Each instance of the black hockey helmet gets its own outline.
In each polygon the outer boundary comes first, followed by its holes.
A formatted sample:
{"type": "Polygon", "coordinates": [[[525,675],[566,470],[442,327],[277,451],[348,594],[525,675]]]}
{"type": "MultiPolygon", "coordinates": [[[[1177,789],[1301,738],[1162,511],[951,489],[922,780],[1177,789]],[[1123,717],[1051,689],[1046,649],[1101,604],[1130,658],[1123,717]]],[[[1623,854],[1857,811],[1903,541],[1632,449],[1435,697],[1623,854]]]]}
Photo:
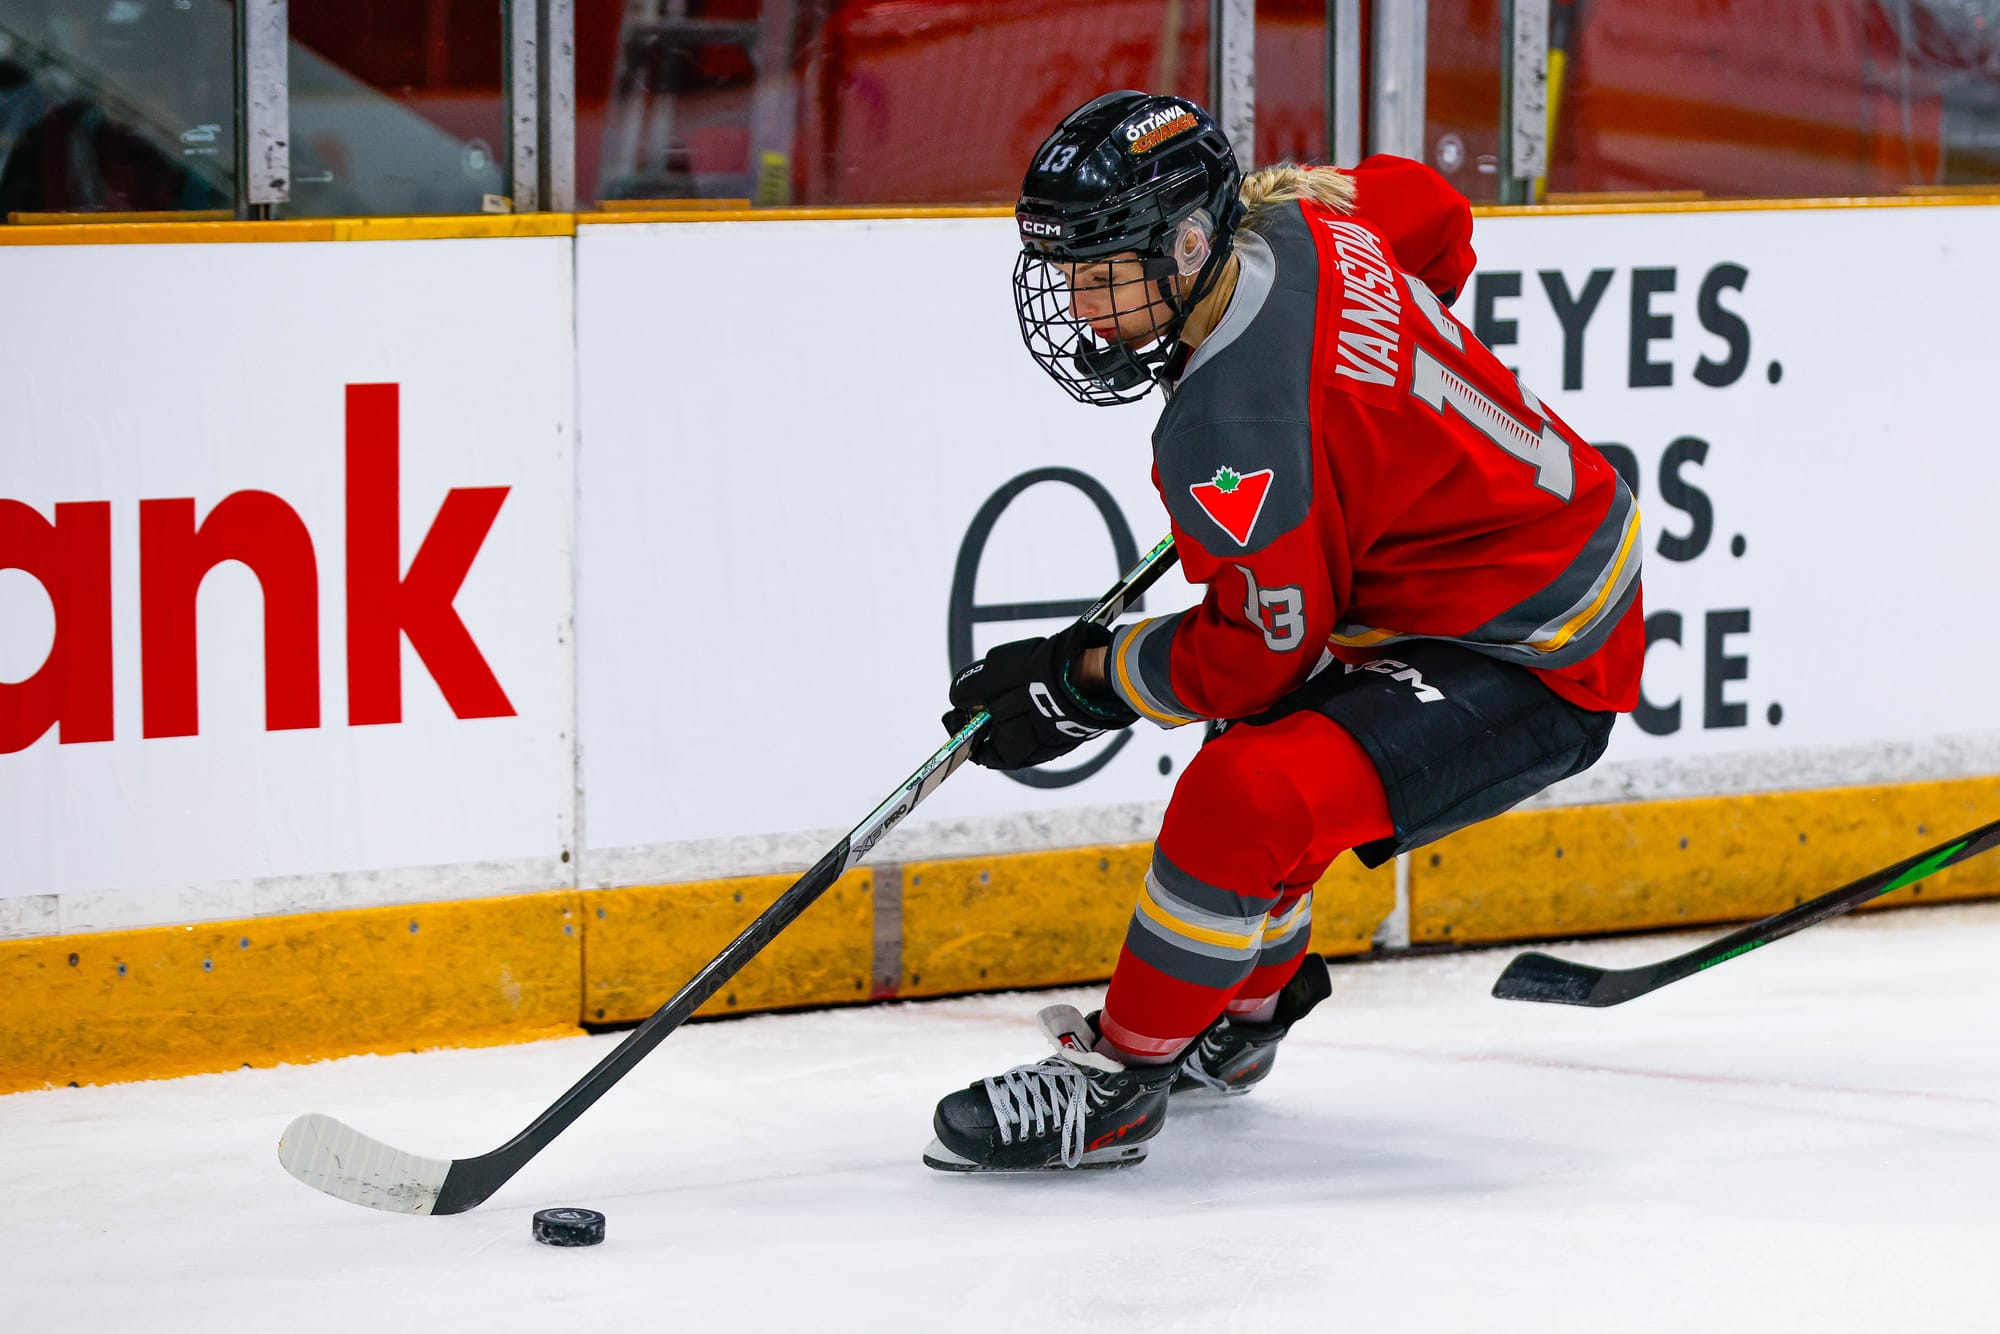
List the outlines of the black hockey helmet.
{"type": "Polygon", "coordinates": [[[1175,351],[1187,314],[1210,291],[1226,260],[1242,209],[1238,196],[1242,174],[1231,146],[1205,110],[1185,98],[1126,90],[1102,95],[1067,115],[1036,152],[1015,211],[1023,248],[1013,275],[1017,313],[1029,353],[1077,400],[1102,406],[1133,401],[1147,394],[1175,351]],[[1139,348],[1103,341],[1074,313],[1065,265],[1087,264],[1136,252],[1154,302],[1169,313],[1155,322],[1153,340],[1139,348]],[[1176,295],[1174,278],[1196,279],[1186,296],[1176,295]]]}

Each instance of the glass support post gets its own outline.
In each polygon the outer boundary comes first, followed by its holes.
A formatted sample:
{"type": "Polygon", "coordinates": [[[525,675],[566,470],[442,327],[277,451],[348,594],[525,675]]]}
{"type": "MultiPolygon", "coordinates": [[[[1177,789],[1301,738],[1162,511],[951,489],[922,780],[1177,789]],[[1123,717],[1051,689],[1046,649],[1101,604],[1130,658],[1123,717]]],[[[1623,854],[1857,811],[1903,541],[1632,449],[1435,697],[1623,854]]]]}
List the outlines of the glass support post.
{"type": "Polygon", "coordinates": [[[508,186],[512,212],[532,212],[541,209],[540,102],[540,54],[538,0],[504,0],[504,32],[508,186]]]}
{"type": "Polygon", "coordinates": [[[1325,102],[1327,122],[1324,139],[1331,164],[1351,168],[1363,157],[1363,126],[1361,24],[1362,0],[1327,0],[1326,11],[1327,50],[1325,64],[1330,84],[1325,102]]]}
{"type": "Polygon", "coordinates": [[[1498,175],[1498,200],[1506,206],[1532,202],[1535,180],[1547,174],[1547,87],[1550,20],[1548,0],[1502,0],[1501,94],[1498,175]]]}
{"type": "Polygon", "coordinates": [[[575,0],[541,0],[538,31],[540,55],[539,103],[540,199],[542,208],[557,212],[574,212],[577,200],[575,90],[575,0]]]}
{"type": "Polygon", "coordinates": [[[290,126],[288,44],[289,37],[288,0],[238,0],[235,6],[236,138],[237,216],[262,219],[290,199],[290,126]]]}
{"type": "Polygon", "coordinates": [[[1255,0],[1211,0],[1210,21],[1211,47],[1211,114],[1232,146],[1240,166],[1247,172],[1255,166],[1255,0]]]}
{"type": "Polygon", "coordinates": [[[1390,153],[1422,161],[1427,160],[1425,137],[1426,38],[1428,14],[1428,0],[1393,0],[1373,7],[1373,41],[1368,140],[1370,153],[1390,153]]]}
{"type": "Polygon", "coordinates": [[[764,0],[752,58],[756,74],[750,114],[750,173],[752,202],[761,207],[789,205],[794,199],[794,137],[797,114],[797,83],[793,69],[798,5],[792,0],[764,0]]]}

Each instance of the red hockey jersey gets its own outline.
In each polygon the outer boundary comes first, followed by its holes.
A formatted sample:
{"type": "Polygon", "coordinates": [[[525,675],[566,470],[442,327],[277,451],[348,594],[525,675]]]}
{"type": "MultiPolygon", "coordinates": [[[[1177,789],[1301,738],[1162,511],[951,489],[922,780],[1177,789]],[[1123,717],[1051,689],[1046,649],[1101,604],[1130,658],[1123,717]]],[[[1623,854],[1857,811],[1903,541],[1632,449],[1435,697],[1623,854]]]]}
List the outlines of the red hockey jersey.
{"type": "Polygon", "coordinates": [[[1534,670],[1558,695],[1585,708],[1629,711],[1636,703],[1644,655],[1638,505],[1616,471],[1500,364],[1444,306],[1473,269],[1470,208],[1434,171],[1409,160],[1373,157],[1354,170],[1358,200],[1351,216],[1308,201],[1286,204],[1236,241],[1240,277],[1222,318],[1187,363],[1154,432],[1155,472],[1187,578],[1208,586],[1200,606],[1117,629],[1107,667],[1114,690],[1136,711],[1164,725],[1256,714],[1308,678],[1325,649],[1353,664],[1391,655],[1400,638],[1442,639],[1534,670]]]}

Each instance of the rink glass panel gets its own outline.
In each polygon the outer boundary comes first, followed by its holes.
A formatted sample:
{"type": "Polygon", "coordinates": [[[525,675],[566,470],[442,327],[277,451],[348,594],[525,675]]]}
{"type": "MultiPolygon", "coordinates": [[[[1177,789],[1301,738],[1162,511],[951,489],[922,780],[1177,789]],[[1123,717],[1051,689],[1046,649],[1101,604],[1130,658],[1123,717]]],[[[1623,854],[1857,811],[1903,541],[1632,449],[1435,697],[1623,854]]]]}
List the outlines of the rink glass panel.
{"type": "Polygon", "coordinates": [[[576,11],[579,200],[737,198],[763,205],[1011,204],[1031,152],[1063,114],[1105,90],[1131,86],[1207,99],[1208,0],[1015,0],[1004,6],[972,0],[578,0],[576,11]]]}
{"type": "MultiPolygon", "coordinates": [[[[575,135],[548,153],[573,152],[578,203],[877,206],[1011,204],[1032,149],[1066,111],[1113,87],[1177,92],[1208,104],[1215,8],[1206,0],[738,0],[542,0],[573,27],[575,135]]],[[[1614,194],[1789,198],[1885,194],[2000,181],[2000,0],[1798,0],[1782,5],[1710,0],[1551,0],[1549,166],[1535,197],[1614,194]]],[[[234,6],[223,0],[0,0],[0,212],[229,212],[237,209],[234,6]]],[[[508,30],[496,0],[292,0],[289,9],[291,199],[276,211],[286,217],[436,215],[509,207],[507,109],[508,30]]],[[[1477,203],[1496,200],[1503,0],[1430,0],[1426,28],[1423,141],[1409,145],[1477,203]]],[[[1327,160],[1327,3],[1323,0],[1257,0],[1255,159],[1327,160]]]]}
{"type": "Polygon", "coordinates": [[[0,214],[210,211],[231,209],[235,193],[232,10],[219,0],[0,0],[0,214]]]}
{"type": "Polygon", "coordinates": [[[403,0],[289,0],[293,197],[282,213],[291,217],[476,213],[488,210],[488,198],[507,195],[502,6],[492,0],[437,0],[419,5],[403,0]]]}
{"type": "MultiPolygon", "coordinates": [[[[758,205],[1011,204],[1031,149],[1064,112],[1104,89],[1135,86],[1207,99],[1211,7],[1197,0],[995,6],[958,0],[579,0],[576,12],[580,199],[739,200],[758,205]]],[[[1782,6],[1679,0],[1551,0],[1551,173],[1536,187],[1541,194],[1695,192],[1714,198],[1876,195],[2000,179],[2000,0],[1804,0],[1782,6]]],[[[1496,200],[1503,0],[1431,0],[1426,29],[1425,158],[1476,203],[1496,200]]],[[[1256,161],[1327,161],[1327,9],[1319,0],[1258,0],[1256,42],[1256,161]]]]}
{"type": "MultiPolygon", "coordinates": [[[[1845,197],[2000,181],[2000,3],[1995,0],[1796,0],[1780,5],[1729,0],[1551,0],[1549,194],[1670,192],[1711,197],[1845,197]]],[[[1502,0],[1431,0],[1427,35],[1426,158],[1475,202],[1495,201],[1502,0]]]]}

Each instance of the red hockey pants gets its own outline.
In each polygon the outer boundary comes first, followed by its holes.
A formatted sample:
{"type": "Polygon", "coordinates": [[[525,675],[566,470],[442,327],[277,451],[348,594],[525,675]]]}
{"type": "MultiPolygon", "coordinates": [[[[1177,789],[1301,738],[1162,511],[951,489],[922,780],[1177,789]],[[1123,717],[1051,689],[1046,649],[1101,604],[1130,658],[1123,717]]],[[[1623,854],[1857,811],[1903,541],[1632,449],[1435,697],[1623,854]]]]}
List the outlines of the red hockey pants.
{"type": "Polygon", "coordinates": [[[1342,728],[1317,712],[1299,711],[1267,725],[1237,724],[1203,747],[1184,773],[1170,801],[1147,879],[1110,984],[1100,1022],[1110,1053],[1143,1063],[1170,1059],[1225,1011],[1249,1013],[1277,994],[1298,969],[1310,937],[1311,889],[1339,853],[1393,833],[1383,783],[1360,745],[1342,728]]]}

